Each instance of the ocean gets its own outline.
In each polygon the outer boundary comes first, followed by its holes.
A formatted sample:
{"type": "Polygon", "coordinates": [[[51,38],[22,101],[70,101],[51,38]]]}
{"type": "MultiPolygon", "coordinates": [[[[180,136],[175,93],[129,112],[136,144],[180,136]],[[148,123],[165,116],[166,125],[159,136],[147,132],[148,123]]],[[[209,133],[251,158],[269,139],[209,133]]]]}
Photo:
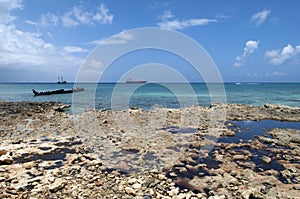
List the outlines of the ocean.
{"type": "Polygon", "coordinates": [[[223,92],[215,94],[207,88],[222,87],[223,85],[219,84],[206,85],[205,83],[167,83],[161,84],[157,83],[137,84],[116,84],[112,83],[90,84],[76,84],[70,83],[66,84],[44,83],[0,83],[0,100],[7,101],[14,101],[45,102],[54,101],[74,105],[78,108],[85,109],[93,108],[110,110],[113,109],[125,109],[134,107],[138,107],[144,109],[149,110],[160,107],[175,108],[186,107],[196,105],[209,106],[212,102],[216,102],[215,97],[221,99],[221,102],[243,104],[257,105],[272,104],[278,104],[296,107],[300,107],[300,83],[225,83],[223,92]],[[70,89],[74,87],[84,87],[86,91],[74,94],[51,95],[45,96],[33,96],[32,88],[39,91],[43,91],[61,89],[70,89]]]}

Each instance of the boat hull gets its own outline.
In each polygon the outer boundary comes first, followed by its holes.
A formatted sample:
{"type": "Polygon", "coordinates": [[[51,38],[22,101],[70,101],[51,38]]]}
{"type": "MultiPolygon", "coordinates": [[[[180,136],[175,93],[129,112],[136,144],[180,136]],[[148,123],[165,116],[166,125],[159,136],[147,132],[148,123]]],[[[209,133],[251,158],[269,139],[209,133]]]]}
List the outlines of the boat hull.
{"type": "Polygon", "coordinates": [[[39,92],[34,89],[32,89],[34,95],[37,96],[48,95],[61,94],[65,94],[77,92],[81,92],[84,91],[84,88],[73,88],[75,89],[66,90],[62,89],[50,91],[39,92]]]}

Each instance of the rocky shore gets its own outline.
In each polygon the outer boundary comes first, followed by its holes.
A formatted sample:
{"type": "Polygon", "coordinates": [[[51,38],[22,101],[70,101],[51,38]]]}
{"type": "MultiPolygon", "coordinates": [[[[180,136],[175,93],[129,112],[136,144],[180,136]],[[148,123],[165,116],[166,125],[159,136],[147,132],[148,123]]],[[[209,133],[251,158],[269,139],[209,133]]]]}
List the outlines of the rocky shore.
{"type": "Polygon", "coordinates": [[[223,198],[300,198],[300,108],[268,104],[261,106],[230,104],[217,104],[210,107],[193,107],[178,109],[161,108],[148,111],[137,108],[122,111],[88,110],[81,114],[71,115],[68,106],[58,103],[0,102],[0,198],[139,198],[143,199],[158,198],[172,198],[185,199],[208,198],[212,199],[223,198]],[[254,128],[261,122],[283,121],[278,128],[263,127],[254,131],[250,128],[239,125],[238,121],[252,123],[254,128]],[[294,128],[290,128],[287,124],[291,124],[294,128]]]}

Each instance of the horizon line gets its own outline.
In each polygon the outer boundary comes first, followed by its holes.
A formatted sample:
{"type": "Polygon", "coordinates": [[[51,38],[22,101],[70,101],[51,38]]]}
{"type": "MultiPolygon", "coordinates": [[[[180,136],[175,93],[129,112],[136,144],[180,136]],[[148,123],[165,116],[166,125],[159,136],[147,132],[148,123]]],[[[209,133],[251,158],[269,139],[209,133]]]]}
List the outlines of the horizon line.
{"type": "MultiPolygon", "coordinates": [[[[137,83],[135,84],[139,84],[158,83],[197,83],[219,83],[217,84],[226,83],[265,83],[300,83],[300,81],[295,81],[291,82],[287,81],[233,81],[215,82],[209,82],[199,81],[181,82],[163,82],[149,81],[151,82],[141,83],[137,83]]],[[[106,81],[104,82],[70,82],[64,83],[67,84],[102,84],[131,84],[133,83],[121,82],[111,81],[106,81]]],[[[10,81],[12,82],[0,82],[0,84],[59,84],[56,82],[29,82],[23,81],[17,82],[10,81]]],[[[60,84],[60,85],[64,85],[65,84],[60,84]]]]}

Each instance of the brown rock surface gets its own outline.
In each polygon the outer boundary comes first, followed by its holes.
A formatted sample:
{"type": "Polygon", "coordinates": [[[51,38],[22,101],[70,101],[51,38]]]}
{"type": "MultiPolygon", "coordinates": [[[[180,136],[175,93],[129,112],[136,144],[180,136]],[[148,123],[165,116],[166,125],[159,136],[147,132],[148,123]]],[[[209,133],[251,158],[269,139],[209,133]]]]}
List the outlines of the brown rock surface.
{"type": "Polygon", "coordinates": [[[299,197],[300,177],[300,161],[299,130],[283,129],[272,129],[265,135],[247,142],[227,143],[218,143],[218,136],[234,136],[239,130],[233,131],[230,124],[224,122],[235,120],[255,120],[272,119],[286,121],[300,121],[300,109],[276,105],[255,106],[241,105],[215,105],[211,107],[193,107],[182,109],[155,109],[151,112],[139,109],[116,112],[101,110],[90,110],[78,115],[55,111],[59,107],[64,105],[57,103],[14,103],[0,102],[0,137],[0,198],[295,198],[299,197]],[[215,111],[226,111],[226,119],[213,116],[215,111]],[[214,117],[214,121],[209,120],[214,117]]]}

